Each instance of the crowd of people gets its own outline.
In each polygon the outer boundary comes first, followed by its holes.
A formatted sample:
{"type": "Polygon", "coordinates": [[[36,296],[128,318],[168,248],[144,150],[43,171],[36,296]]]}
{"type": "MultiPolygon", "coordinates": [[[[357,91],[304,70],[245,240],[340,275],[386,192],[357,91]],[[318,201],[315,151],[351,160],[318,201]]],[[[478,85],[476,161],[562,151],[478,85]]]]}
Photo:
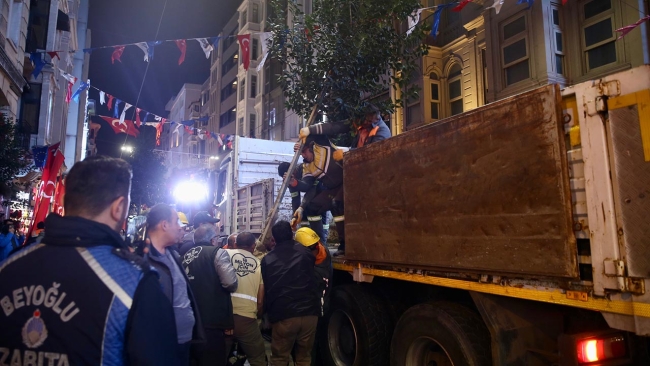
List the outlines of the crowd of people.
{"type": "Polygon", "coordinates": [[[272,228],[272,237],[266,254],[255,253],[257,242],[254,233],[244,232],[229,236],[227,246],[219,247],[217,220],[204,211],[195,215],[191,232],[184,230],[187,219],[182,220],[172,205],[158,204],[149,210],[142,240],[135,250],[119,235],[128,215],[132,174],[129,164],[118,158],[90,157],[72,167],[66,179],[65,216],[50,213],[33,245],[23,246],[0,263],[0,300],[2,331],[0,335],[0,361],[13,364],[41,364],[226,365],[232,350],[245,355],[250,365],[287,365],[292,358],[296,365],[311,365],[317,325],[327,306],[332,277],[331,258],[318,233],[305,227],[294,233],[289,221],[278,221],[272,228]],[[271,324],[271,355],[267,354],[261,327],[262,318],[271,324]]]}

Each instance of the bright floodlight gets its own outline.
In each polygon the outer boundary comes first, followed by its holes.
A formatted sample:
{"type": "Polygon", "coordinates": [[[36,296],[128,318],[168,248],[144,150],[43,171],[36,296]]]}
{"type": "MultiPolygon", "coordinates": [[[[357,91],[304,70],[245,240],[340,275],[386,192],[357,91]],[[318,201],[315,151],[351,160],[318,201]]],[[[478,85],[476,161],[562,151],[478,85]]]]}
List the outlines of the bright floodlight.
{"type": "Polygon", "coordinates": [[[121,148],[121,150],[126,152],[131,153],[135,150],[134,149],[132,146],[124,145],[121,148]]]}
{"type": "Polygon", "coordinates": [[[182,182],[177,185],[173,192],[174,196],[178,202],[197,202],[203,200],[207,197],[207,186],[203,183],[192,181],[185,181],[187,182],[182,182]]]}

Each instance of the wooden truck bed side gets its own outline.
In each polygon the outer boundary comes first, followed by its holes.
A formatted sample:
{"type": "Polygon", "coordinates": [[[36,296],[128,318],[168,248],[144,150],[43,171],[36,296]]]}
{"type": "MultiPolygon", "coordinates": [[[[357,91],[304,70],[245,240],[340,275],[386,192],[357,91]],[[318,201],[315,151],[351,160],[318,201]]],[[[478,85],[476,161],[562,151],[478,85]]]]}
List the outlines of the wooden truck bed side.
{"type": "Polygon", "coordinates": [[[391,264],[458,272],[468,271],[493,274],[514,274],[524,276],[578,278],[576,240],[574,236],[568,168],[561,115],[561,95],[558,86],[549,85],[419,128],[352,152],[345,159],[346,258],[367,263],[391,264]]]}

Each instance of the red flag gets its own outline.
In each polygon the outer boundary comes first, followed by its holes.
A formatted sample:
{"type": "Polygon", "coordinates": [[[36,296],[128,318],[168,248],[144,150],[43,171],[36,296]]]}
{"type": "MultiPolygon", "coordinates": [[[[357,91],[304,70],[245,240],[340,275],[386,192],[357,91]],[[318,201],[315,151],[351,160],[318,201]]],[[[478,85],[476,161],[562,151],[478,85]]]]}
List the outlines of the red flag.
{"type": "Polygon", "coordinates": [[[459,12],[468,4],[473,0],[462,0],[457,6],[451,9],[451,10],[455,12],[459,12]]]}
{"type": "Polygon", "coordinates": [[[73,84],[72,82],[68,82],[66,96],[65,100],[67,104],[69,104],[72,98],[72,90],[73,84]]]}
{"type": "Polygon", "coordinates": [[[60,56],[59,56],[57,51],[50,51],[52,52],[47,52],[48,55],[50,55],[51,59],[54,59],[55,57],[60,60],[60,56]]]}
{"type": "Polygon", "coordinates": [[[185,131],[190,134],[194,134],[193,133],[192,129],[188,126],[184,126],[185,131]]]}
{"type": "Polygon", "coordinates": [[[100,116],[104,121],[110,125],[116,134],[123,133],[137,137],[139,134],[139,130],[135,126],[133,122],[129,120],[125,120],[122,122],[119,118],[115,118],[103,116],[100,116]]]}
{"type": "Polygon", "coordinates": [[[562,4],[565,5],[566,4],[568,0],[562,0],[562,4]]]}
{"type": "Polygon", "coordinates": [[[237,38],[240,46],[242,58],[242,63],[244,67],[245,70],[248,70],[250,61],[250,39],[251,35],[249,34],[245,34],[247,35],[238,35],[237,38]]]}
{"type": "Polygon", "coordinates": [[[55,194],[56,182],[59,172],[64,161],[63,153],[59,149],[60,143],[56,143],[48,148],[48,154],[45,167],[43,168],[42,179],[36,198],[34,212],[27,237],[31,237],[31,233],[35,226],[34,224],[45,220],[49,210],[50,203],[55,194]]]}
{"type": "Polygon", "coordinates": [[[121,62],[121,57],[124,51],[125,47],[126,46],[115,46],[111,58],[113,65],[115,61],[116,60],[120,62],[121,62]]]}
{"type": "Polygon", "coordinates": [[[644,22],[650,19],[650,15],[649,15],[640,19],[636,22],[630,25],[622,27],[618,29],[616,29],[616,32],[620,32],[621,33],[619,37],[616,39],[621,39],[634,29],[640,25],[644,22]]]}
{"type": "Polygon", "coordinates": [[[108,97],[107,108],[108,106],[109,112],[112,108],[112,106],[114,98],[112,95],[106,94],[108,97]]]}
{"type": "Polygon", "coordinates": [[[64,180],[62,176],[58,181],[56,187],[54,198],[53,207],[53,212],[62,216],[64,215],[63,201],[63,197],[65,193],[65,189],[64,180]]]}
{"type": "Polygon", "coordinates": [[[163,126],[165,119],[162,119],[162,122],[157,124],[156,127],[156,146],[160,146],[161,142],[161,135],[163,130],[163,126]]]}
{"type": "Polygon", "coordinates": [[[210,132],[207,130],[206,129],[205,134],[209,140],[211,137],[210,132]]]}
{"type": "Polygon", "coordinates": [[[136,108],[136,120],[135,122],[137,127],[139,128],[141,127],[141,123],[140,114],[141,110],[140,108],[136,108]]]}
{"type": "Polygon", "coordinates": [[[176,40],[175,42],[177,46],[181,52],[180,59],[179,57],[178,65],[180,65],[184,62],[186,53],[186,40],[182,39],[183,40],[176,40]]]}

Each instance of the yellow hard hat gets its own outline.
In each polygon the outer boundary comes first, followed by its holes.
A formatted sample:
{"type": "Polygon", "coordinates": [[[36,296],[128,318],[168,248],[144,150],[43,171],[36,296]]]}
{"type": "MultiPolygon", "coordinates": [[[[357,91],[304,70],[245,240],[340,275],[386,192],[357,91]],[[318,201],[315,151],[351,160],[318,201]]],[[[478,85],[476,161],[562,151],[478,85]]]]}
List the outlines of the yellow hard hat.
{"type": "Polygon", "coordinates": [[[305,247],[309,247],[319,242],[320,238],[318,234],[310,228],[306,227],[302,227],[297,230],[295,234],[295,240],[305,247]]]}
{"type": "Polygon", "coordinates": [[[182,225],[188,225],[189,223],[189,222],[186,216],[183,212],[178,212],[178,217],[182,225]]]}

